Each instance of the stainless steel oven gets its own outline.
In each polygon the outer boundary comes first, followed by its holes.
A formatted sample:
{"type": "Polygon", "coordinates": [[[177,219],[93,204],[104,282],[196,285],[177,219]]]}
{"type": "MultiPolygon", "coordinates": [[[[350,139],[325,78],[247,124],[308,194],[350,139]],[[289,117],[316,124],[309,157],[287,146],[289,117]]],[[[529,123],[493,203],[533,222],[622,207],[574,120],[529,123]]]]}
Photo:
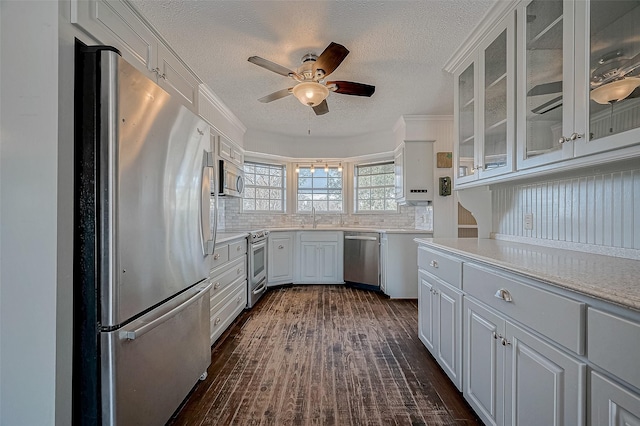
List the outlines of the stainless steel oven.
{"type": "Polygon", "coordinates": [[[270,231],[262,230],[251,232],[249,238],[248,263],[249,268],[248,275],[248,288],[247,307],[251,309],[267,289],[266,281],[267,273],[267,237],[270,231]]]}

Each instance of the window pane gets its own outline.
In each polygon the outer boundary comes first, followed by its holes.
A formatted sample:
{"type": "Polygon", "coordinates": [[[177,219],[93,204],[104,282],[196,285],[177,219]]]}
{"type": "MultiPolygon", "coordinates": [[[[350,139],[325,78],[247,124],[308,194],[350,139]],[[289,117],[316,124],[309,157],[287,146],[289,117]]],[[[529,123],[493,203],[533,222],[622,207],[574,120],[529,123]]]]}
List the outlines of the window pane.
{"type": "Polygon", "coordinates": [[[397,211],[395,200],[395,185],[394,166],[393,162],[379,164],[356,166],[356,207],[358,212],[371,211],[397,211]]]}
{"type": "Polygon", "coordinates": [[[245,189],[243,193],[243,209],[247,211],[271,211],[284,212],[284,206],[282,201],[285,190],[285,179],[283,179],[285,172],[284,166],[280,165],[264,164],[245,162],[245,189]]]}
{"type": "Polygon", "coordinates": [[[342,212],[343,208],[342,191],[342,173],[335,168],[329,168],[328,172],[324,172],[324,166],[317,167],[312,175],[309,168],[301,167],[298,176],[298,211],[309,211],[313,205],[318,211],[335,211],[342,212]],[[300,203],[307,200],[313,200],[314,205],[300,203]],[[328,200],[335,201],[335,203],[329,203],[328,200]]]}

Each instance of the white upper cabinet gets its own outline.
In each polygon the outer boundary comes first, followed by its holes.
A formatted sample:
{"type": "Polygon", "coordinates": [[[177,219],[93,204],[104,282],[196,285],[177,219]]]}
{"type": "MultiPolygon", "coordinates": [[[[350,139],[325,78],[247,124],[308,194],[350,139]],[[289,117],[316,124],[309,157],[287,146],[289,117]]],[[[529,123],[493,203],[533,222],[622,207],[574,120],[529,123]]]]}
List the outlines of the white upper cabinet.
{"type": "Polygon", "coordinates": [[[519,43],[518,50],[518,75],[522,76],[518,88],[518,170],[589,155],[601,153],[640,143],[640,79],[636,79],[640,73],[640,5],[637,1],[601,1],[535,0],[519,5],[518,12],[519,43]]]}
{"type": "Polygon", "coordinates": [[[454,157],[456,169],[454,182],[457,188],[488,182],[511,179],[552,171],[558,171],[640,156],[640,39],[640,2],[629,0],[522,0],[498,3],[492,18],[482,24],[447,67],[454,74],[455,136],[454,157]]]}
{"type": "Polygon", "coordinates": [[[434,193],[433,160],[433,141],[412,140],[402,142],[396,149],[394,155],[395,187],[395,192],[396,202],[401,205],[429,201],[433,200],[434,193]]]}
{"type": "Polygon", "coordinates": [[[514,83],[515,52],[514,47],[514,14],[511,13],[485,37],[478,50],[464,62],[455,76],[454,97],[456,115],[455,128],[457,133],[456,142],[456,185],[513,171],[513,152],[515,132],[514,83]]]}
{"type": "Polygon", "coordinates": [[[86,1],[80,0],[72,0],[71,5],[72,12],[70,21],[83,29],[100,43],[113,46],[120,51],[124,59],[129,62],[172,95],[178,96],[181,102],[192,111],[197,113],[198,86],[199,82],[183,62],[171,52],[155,34],[147,24],[123,1],[95,0],[86,1]]]}

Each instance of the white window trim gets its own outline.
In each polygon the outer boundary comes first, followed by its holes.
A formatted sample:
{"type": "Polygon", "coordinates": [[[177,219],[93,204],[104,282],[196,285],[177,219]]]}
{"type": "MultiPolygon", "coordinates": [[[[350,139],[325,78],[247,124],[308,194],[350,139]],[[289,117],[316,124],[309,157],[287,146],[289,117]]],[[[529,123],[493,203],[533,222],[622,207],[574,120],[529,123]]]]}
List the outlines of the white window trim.
{"type": "Polygon", "coordinates": [[[396,204],[396,210],[363,211],[357,211],[357,194],[355,184],[355,173],[356,167],[380,164],[385,163],[393,163],[394,161],[393,155],[389,157],[379,158],[372,160],[356,162],[351,164],[350,172],[351,180],[349,184],[349,187],[352,193],[350,197],[351,204],[350,209],[351,214],[358,215],[396,215],[400,214],[400,206],[396,204]]]}
{"type": "Polygon", "coordinates": [[[250,158],[245,157],[244,163],[262,164],[270,166],[282,166],[285,174],[283,193],[284,197],[283,204],[283,211],[257,210],[244,210],[244,197],[240,197],[240,209],[238,213],[262,215],[281,215],[288,214],[289,211],[288,206],[290,199],[287,193],[289,186],[289,164],[285,162],[280,162],[251,156],[250,158]]]}

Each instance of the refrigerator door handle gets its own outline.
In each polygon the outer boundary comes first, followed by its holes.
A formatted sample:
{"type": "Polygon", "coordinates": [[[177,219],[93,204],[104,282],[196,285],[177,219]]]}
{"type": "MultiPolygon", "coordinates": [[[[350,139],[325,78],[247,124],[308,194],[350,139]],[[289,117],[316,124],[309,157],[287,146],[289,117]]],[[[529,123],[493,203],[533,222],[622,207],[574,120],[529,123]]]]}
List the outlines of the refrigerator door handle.
{"type": "Polygon", "coordinates": [[[211,182],[214,170],[214,166],[213,153],[205,151],[203,153],[202,179],[201,186],[201,225],[203,254],[206,256],[213,254],[215,246],[215,239],[209,239],[211,232],[211,182]]]}
{"type": "Polygon", "coordinates": [[[175,316],[182,311],[201,298],[203,294],[211,289],[211,283],[209,283],[200,289],[197,293],[175,308],[150,322],[134,330],[124,331],[121,332],[121,338],[125,338],[129,340],[134,340],[140,337],[175,316]]]}

